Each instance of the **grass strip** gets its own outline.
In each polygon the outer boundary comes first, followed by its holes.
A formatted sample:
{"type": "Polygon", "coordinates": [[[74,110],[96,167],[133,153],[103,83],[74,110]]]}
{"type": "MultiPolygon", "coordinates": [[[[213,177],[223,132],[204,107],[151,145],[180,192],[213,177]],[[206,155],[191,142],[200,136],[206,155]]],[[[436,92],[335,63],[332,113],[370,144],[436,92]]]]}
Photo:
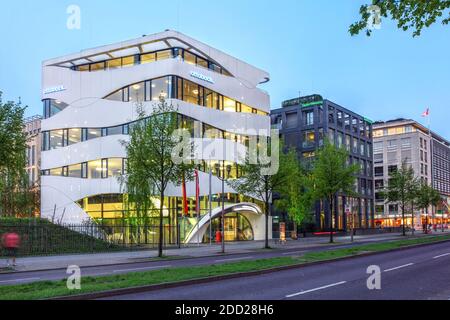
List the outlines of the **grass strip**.
{"type": "Polygon", "coordinates": [[[30,300],[51,298],[127,288],[167,283],[218,276],[271,269],[276,267],[298,265],[313,262],[323,261],[362,254],[369,252],[380,252],[415,245],[437,242],[450,239],[450,235],[434,236],[366,245],[356,247],[319,252],[311,252],[298,257],[282,257],[230,263],[224,264],[193,267],[182,267],[119,275],[96,277],[82,277],[81,290],[71,291],[66,288],[66,280],[36,282],[28,284],[0,287],[0,300],[30,300]]]}

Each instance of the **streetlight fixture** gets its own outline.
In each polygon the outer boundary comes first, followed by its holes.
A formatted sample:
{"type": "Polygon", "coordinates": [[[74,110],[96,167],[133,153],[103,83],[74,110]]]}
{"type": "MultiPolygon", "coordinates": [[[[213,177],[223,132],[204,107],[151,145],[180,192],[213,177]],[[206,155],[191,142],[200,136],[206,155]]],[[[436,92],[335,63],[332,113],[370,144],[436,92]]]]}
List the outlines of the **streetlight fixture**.
{"type": "MultiPolygon", "coordinates": [[[[221,177],[221,167],[220,163],[216,163],[215,166],[217,178],[222,181],[222,189],[221,198],[222,202],[221,221],[221,246],[222,248],[221,253],[224,254],[225,252],[225,244],[224,233],[225,225],[224,221],[225,217],[225,181],[226,179],[225,174],[225,170],[223,170],[224,175],[225,176],[221,177]]],[[[231,176],[230,175],[231,170],[231,166],[227,164],[226,168],[227,172],[227,177],[231,176]]]]}

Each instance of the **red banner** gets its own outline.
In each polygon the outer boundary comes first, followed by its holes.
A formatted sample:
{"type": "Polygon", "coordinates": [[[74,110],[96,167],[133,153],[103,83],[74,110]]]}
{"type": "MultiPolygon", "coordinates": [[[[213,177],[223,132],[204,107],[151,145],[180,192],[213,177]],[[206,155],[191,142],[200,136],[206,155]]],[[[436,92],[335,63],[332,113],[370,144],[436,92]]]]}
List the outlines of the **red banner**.
{"type": "Polygon", "coordinates": [[[183,205],[183,215],[187,216],[189,213],[188,203],[187,198],[186,183],[184,174],[183,173],[182,183],[182,187],[183,205]]]}
{"type": "Polygon", "coordinates": [[[199,174],[198,170],[195,170],[196,188],[196,211],[199,215],[200,211],[200,193],[199,178],[199,174]]]}

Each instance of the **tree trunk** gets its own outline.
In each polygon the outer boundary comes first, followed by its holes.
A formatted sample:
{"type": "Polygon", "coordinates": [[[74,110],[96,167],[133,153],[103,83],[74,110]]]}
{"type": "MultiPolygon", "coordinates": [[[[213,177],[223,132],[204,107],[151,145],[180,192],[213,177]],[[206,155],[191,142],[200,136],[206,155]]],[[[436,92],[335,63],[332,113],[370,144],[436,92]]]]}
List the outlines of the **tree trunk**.
{"type": "Polygon", "coordinates": [[[334,196],[329,199],[330,213],[330,243],[334,243],[334,232],[333,215],[333,208],[334,196]]]}
{"type": "Polygon", "coordinates": [[[265,230],[265,249],[270,249],[269,242],[269,216],[270,212],[269,203],[269,192],[267,184],[267,181],[266,184],[266,189],[265,193],[266,197],[265,198],[266,202],[265,207],[265,230]]]}
{"type": "Polygon", "coordinates": [[[160,203],[160,213],[159,230],[159,234],[158,253],[158,257],[162,258],[163,256],[163,211],[164,197],[164,193],[162,190],[161,194],[160,203]]]}
{"type": "Polygon", "coordinates": [[[402,231],[403,229],[403,236],[406,236],[406,228],[405,213],[405,206],[403,202],[402,205],[402,216],[403,226],[402,231]]]}
{"type": "Polygon", "coordinates": [[[266,204],[265,223],[265,249],[270,249],[269,242],[269,216],[270,212],[269,207],[269,202],[270,201],[266,200],[266,204]]]}

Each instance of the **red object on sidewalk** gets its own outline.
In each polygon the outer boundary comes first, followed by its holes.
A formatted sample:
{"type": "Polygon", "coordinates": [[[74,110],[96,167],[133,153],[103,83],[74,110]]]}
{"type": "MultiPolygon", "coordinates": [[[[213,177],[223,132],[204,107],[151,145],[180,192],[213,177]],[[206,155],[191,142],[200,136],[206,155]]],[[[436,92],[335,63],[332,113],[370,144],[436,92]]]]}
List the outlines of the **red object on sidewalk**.
{"type": "Polygon", "coordinates": [[[221,231],[217,231],[216,234],[216,243],[221,243],[222,241],[222,235],[221,231]]]}
{"type": "Polygon", "coordinates": [[[18,234],[14,233],[8,233],[3,236],[3,243],[5,248],[12,248],[16,249],[19,248],[20,244],[20,238],[18,234]]]}

